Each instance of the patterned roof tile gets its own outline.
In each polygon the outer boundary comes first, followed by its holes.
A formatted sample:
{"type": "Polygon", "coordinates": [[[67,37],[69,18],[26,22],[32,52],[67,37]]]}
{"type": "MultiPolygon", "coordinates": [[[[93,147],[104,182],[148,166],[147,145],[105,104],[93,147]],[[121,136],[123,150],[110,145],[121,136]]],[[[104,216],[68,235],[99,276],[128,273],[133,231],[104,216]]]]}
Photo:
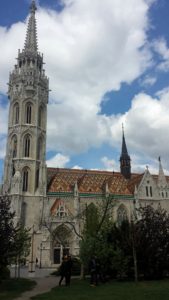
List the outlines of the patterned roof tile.
{"type": "Polygon", "coordinates": [[[121,173],[117,172],[104,171],[94,170],[82,170],[70,169],[48,168],[48,192],[73,192],[75,183],[77,182],[79,191],[81,193],[96,193],[100,194],[105,192],[105,187],[106,183],[108,184],[109,192],[114,194],[125,195],[133,195],[133,189],[131,188],[133,179],[139,175],[137,174],[129,180],[125,179],[121,173]]]}

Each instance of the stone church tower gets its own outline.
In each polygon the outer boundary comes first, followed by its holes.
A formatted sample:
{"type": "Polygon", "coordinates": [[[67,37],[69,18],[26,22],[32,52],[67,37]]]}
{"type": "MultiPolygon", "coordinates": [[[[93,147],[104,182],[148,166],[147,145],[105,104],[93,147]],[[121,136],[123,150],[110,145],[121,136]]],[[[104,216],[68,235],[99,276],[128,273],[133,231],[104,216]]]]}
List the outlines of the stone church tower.
{"type": "Polygon", "coordinates": [[[23,219],[24,224],[30,227],[30,224],[34,224],[36,218],[38,224],[41,217],[43,201],[46,195],[46,124],[47,120],[48,86],[48,80],[43,69],[43,57],[38,50],[37,40],[36,19],[35,20],[36,5],[34,0],[32,0],[25,43],[23,50],[18,52],[17,63],[9,78],[9,84],[8,97],[10,102],[8,128],[7,146],[6,153],[4,173],[4,192],[11,194],[12,205],[18,219],[23,219]]]}

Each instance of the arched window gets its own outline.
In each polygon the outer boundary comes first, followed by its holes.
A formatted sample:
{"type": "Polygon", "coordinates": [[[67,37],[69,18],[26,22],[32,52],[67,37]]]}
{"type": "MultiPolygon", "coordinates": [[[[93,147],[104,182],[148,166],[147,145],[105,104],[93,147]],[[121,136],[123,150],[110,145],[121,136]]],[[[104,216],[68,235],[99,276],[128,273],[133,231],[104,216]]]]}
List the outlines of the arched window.
{"type": "Polygon", "coordinates": [[[60,218],[63,218],[68,216],[68,210],[63,202],[60,202],[58,207],[56,215],[60,218]]]}
{"type": "Polygon", "coordinates": [[[117,222],[119,226],[123,223],[122,222],[127,220],[128,219],[127,216],[127,211],[124,205],[122,205],[118,208],[117,213],[117,222]]]}
{"type": "Polygon", "coordinates": [[[152,186],[146,186],[146,196],[148,197],[152,197],[153,195],[153,193],[152,186]]]}
{"type": "Polygon", "coordinates": [[[17,155],[17,136],[15,135],[12,140],[12,158],[15,158],[17,155]]]}
{"type": "Polygon", "coordinates": [[[27,124],[31,124],[32,120],[32,104],[31,103],[27,103],[26,106],[26,117],[25,115],[26,120],[25,120],[27,124]]]}
{"type": "Polygon", "coordinates": [[[15,168],[13,163],[12,168],[12,176],[16,175],[15,174],[15,168]]]}
{"type": "Polygon", "coordinates": [[[36,178],[35,187],[38,188],[39,186],[39,169],[37,169],[36,172],[36,178]]]}
{"type": "Polygon", "coordinates": [[[148,198],[149,194],[149,190],[147,185],[146,187],[146,195],[148,198]]]}
{"type": "Polygon", "coordinates": [[[30,135],[26,135],[24,141],[24,157],[30,157],[30,153],[31,141],[30,135]]]}
{"type": "Polygon", "coordinates": [[[17,102],[14,106],[14,110],[13,121],[14,124],[18,124],[19,122],[19,105],[17,102]]]}
{"type": "Polygon", "coordinates": [[[41,136],[38,140],[37,149],[37,159],[40,160],[41,159],[42,149],[42,140],[41,136]]]}
{"type": "Polygon", "coordinates": [[[38,126],[41,127],[42,127],[43,121],[43,108],[41,105],[39,108],[38,121],[38,126]]]}
{"type": "Polygon", "coordinates": [[[26,167],[23,171],[23,186],[22,190],[25,192],[29,191],[28,190],[29,178],[29,172],[27,168],[26,167]]]}

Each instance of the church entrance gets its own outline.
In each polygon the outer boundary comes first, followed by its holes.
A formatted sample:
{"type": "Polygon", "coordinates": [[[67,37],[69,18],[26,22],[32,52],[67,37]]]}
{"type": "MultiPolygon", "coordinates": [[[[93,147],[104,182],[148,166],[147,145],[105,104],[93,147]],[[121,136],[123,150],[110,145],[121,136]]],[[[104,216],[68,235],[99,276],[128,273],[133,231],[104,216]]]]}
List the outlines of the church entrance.
{"type": "Polygon", "coordinates": [[[62,257],[66,255],[69,255],[70,253],[70,248],[63,248],[63,246],[58,247],[60,248],[54,248],[53,251],[53,260],[54,264],[61,264],[62,260],[62,257]]]}
{"type": "Polygon", "coordinates": [[[53,264],[61,264],[63,256],[68,255],[69,255],[71,251],[72,235],[71,231],[70,230],[67,226],[63,225],[58,226],[52,235],[52,253],[53,259],[52,257],[53,264]]]}

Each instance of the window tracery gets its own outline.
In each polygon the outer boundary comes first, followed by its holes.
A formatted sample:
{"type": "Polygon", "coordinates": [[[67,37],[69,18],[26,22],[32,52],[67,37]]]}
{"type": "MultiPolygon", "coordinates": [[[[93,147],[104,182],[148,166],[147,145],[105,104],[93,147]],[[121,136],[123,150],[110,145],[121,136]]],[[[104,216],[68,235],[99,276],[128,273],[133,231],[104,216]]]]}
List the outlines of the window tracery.
{"type": "Polygon", "coordinates": [[[119,226],[123,223],[122,222],[126,221],[128,219],[127,215],[127,211],[125,207],[123,206],[125,205],[123,205],[119,207],[117,211],[117,222],[119,226]]]}
{"type": "Polygon", "coordinates": [[[15,125],[19,123],[19,105],[17,102],[14,106],[14,111],[13,122],[15,125]]]}
{"type": "Polygon", "coordinates": [[[32,104],[31,103],[27,103],[26,106],[26,120],[25,120],[27,124],[31,124],[32,122],[32,104]]]}
{"type": "Polygon", "coordinates": [[[29,172],[28,168],[25,168],[23,171],[23,187],[22,188],[23,192],[27,192],[28,191],[29,177],[29,172]]]}
{"type": "Polygon", "coordinates": [[[65,205],[64,203],[60,203],[59,205],[56,213],[57,217],[62,218],[69,216],[68,215],[68,210],[65,205]]]}
{"type": "Polygon", "coordinates": [[[26,136],[24,140],[24,157],[30,157],[30,153],[31,141],[30,135],[26,135],[26,136]]]}
{"type": "Polygon", "coordinates": [[[12,158],[15,158],[17,155],[17,136],[15,135],[12,140],[12,158]]]}

